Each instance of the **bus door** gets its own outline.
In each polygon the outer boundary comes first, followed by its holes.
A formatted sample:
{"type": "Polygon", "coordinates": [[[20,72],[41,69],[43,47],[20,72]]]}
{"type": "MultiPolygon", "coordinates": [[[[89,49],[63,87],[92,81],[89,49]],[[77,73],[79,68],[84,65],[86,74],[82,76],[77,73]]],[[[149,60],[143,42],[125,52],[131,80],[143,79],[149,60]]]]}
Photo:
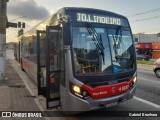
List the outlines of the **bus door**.
{"type": "Polygon", "coordinates": [[[46,31],[38,30],[37,31],[37,75],[38,91],[38,95],[42,95],[46,96],[46,31]]]}
{"type": "Polygon", "coordinates": [[[47,26],[46,29],[46,36],[47,44],[46,49],[47,47],[46,60],[46,68],[47,74],[46,72],[47,77],[46,94],[46,103],[47,108],[51,108],[59,106],[60,102],[60,81],[61,77],[60,64],[60,31],[58,26],[47,26]]]}

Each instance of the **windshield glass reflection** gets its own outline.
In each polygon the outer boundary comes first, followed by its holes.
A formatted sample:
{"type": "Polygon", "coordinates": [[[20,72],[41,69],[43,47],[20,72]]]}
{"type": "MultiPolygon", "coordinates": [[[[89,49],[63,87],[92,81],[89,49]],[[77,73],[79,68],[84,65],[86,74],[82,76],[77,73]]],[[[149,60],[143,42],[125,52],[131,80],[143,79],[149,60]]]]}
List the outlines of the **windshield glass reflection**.
{"type": "Polygon", "coordinates": [[[108,74],[112,72],[111,65],[111,60],[109,46],[108,40],[106,32],[107,31],[103,28],[95,28],[96,33],[100,38],[101,36],[101,43],[103,43],[103,47],[104,47],[103,51],[104,55],[102,57],[102,48],[99,48],[98,44],[99,44],[98,40],[96,39],[95,38],[95,33],[89,33],[86,27],[74,27],[73,30],[73,44],[72,49],[73,47],[74,65],[75,73],[78,74],[104,74],[102,73],[108,74]]]}
{"type": "Polygon", "coordinates": [[[133,69],[134,59],[134,49],[130,32],[121,30],[118,26],[117,29],[96,28],[91,27],[93,26],[89,26],[87,27],[73,27],[73,32],[72,37],[73,35],[72,50],[72,54],[74,62],[74,70],[75,74],[80,75],[104,75],[113,73],[117,73],[133,69]]]}
{"type": "Polygon", "coordinates": [[[113,29],[108,29],[108,34],[111,48],[112,56],[113,68],[113,72],[116,73],[131,70],[129,69],[133,69],[134,57],[134,49],[132,40],[131,35],[129,31],[121,31],[123,30],[116,28],[119,30],[113,29]]]}

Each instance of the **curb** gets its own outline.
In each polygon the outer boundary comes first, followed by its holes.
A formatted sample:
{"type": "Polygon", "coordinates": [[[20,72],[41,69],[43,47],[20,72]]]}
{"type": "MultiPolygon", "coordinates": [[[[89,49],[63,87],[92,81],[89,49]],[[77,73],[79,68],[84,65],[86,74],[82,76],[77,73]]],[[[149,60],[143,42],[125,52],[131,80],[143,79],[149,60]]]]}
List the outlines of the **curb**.
{"type": "MultiPolygon", "coordinates": [[[[36,104],[40,111],[45,111],[45,110],[41,104],[36,97],[36,96],[32,90],[23,78],[25,77],[22,77],[22,76],[19,71],[15,64],[13,66],[13,62],[15,61],[9,59],[9,63],[11,64],[13,68],[17,73],[25,85],[31,96],[34,97],[34,100],[36,104]]],[[[46,120],[52,120],[48,117],[42,117],[46,120]]]]}

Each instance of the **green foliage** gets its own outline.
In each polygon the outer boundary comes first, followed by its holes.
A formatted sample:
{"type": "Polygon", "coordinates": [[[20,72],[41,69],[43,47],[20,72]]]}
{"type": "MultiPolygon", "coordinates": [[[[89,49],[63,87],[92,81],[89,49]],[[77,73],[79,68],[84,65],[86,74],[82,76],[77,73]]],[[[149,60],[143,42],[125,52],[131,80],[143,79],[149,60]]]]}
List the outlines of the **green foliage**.
{"type": "Polygon", "coordinates": [[[137,64],[141,64],[152,65],[155,63],[150,61],[145,61],[137,60],[137,64]]]}

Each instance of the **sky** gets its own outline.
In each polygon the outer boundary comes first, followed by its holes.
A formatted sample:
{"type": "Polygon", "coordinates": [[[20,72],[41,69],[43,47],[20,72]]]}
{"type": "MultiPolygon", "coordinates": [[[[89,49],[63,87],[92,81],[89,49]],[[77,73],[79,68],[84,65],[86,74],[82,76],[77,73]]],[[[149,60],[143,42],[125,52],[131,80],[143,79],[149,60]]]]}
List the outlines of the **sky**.
{"type": "MultiPolygon", "coordinates": [[[[23,31],[27,31],[33,27],[37,24],[51,15],[59,9],[63,7],[83,7],[100,9],[109,11],[117,13],[126,16],[129,20],[133,34],[142,33],[151,34],[155,34],[159,32],[160,32],[160,0],[10,0],[7,4],[7,11],[8,21],[11,22],[15,22],[15,23],[19,21],[24,22],[26,23],[26,27],[23,31]]],[[[6,41],[9,42],[14,42],[17,36],[17,31],[18,33],[19,28],[7,28],[7,34],[6,41]]]]}

